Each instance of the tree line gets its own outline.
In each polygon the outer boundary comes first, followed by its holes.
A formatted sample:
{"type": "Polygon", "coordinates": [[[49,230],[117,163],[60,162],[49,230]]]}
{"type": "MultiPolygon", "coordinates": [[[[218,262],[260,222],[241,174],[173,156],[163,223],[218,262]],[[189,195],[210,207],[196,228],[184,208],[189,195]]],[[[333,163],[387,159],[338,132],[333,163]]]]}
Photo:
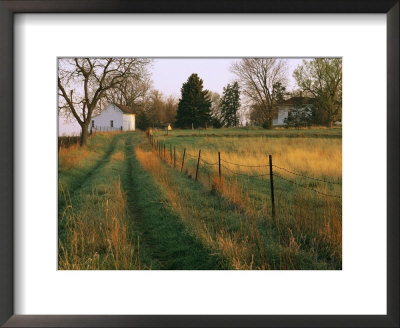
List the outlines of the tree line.
{"type": "Polygon", "coordinates": [[[340,58],[319,58],[306,60],[294,70],[293,76],[299,88],[288,93],[288,67],[287,60],[276,58],[245,58],[233,63],[230,69],[237,79],[224,87],[221,94],[203,89],[203,80],[195,73],[191,74],[181,88],[181,95],[178,100],[173,97],[164,95],[159,91],[152,88],[150,69],[152,60],[144,58],[61,58],[59,62],[58,79],[59,110],[60,114],[77,121],[81,128],[81,144],[85,144],[88,136],[88,128],[92,117],[100,112],[103,103],[112,102],[125,105],[133,109],[136,114],[137,128],[144,129],[151,127],[160,127],[167,122],[178,128],[236,127],[241,124],[245,116],[251,125],[261,125],[265,128],[271,128],[278,108],[287,98],[301,94],[313,99],[312,107],[307,107],[300,102],[288,116],[287,122],[294,122],[301,125],[303,120],[310,124],[323,124],[331,127],[333,122],[341,119],[342,101],[342,62],[340,58]]]}

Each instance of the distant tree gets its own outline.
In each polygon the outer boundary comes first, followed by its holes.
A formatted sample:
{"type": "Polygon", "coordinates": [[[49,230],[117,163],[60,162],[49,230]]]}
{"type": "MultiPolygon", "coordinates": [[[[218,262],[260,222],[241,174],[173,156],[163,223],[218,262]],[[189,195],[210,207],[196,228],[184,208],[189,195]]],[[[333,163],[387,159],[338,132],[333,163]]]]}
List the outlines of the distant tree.
{"type": "Polygon", "coordinates": [[[223,124],[227,127],[235,127],[239,125],[239,117],[238,112],[240,108],[240,95],[239,86],[237,82],[232,83],[234,84],[228,84],[223,90],[223,95],[221,101],[221,120],[223,124]]]}
{"type": "Polygon", "coordinates": [[[89,131],[87,131],[93,115],[101,109],[98,106],[99,102],[111,91],[118,88],[128,79],[140,79],[143,68],[149,64],[150,60],[139,58],[63,58],[59,60],[58,75],[58,80],[59,112],[66,117],[72,116],[78,123],[82,129],[80,143],[82,145],[86,144],[89,131]]]}
{"type": "Polygon", "coordinates": [[[147,116],[146,112],[144,111],[140,111],[137,116],[136,121],[137,126],[140,130],[144,131],[149,127],[151,126],[151,123],[147,116]]]}
{"type": "Polygon", "coordinates": [[[156,90],[151,90],[148,97],[146,105],[146,113],[148,118],[150,122],[153,127],[160,127],[163,122],[162,115],[163,117],[164,104],[163,95],[160,91],[156,90]]]}
{"type": "Polygon", "coordinates": [[[196,127],[207,127],[211,120],[211,102],[209,94],[207,90],[203,90],[203,81],[199,78],[197,74],[193,73],[183,85],[181,89],[181,97],[179,101],[175,125],[180,128],[188,128],[192,126],[196,127]]]}
{"type": "Polygon", "coordinates": [[[170,123],[174,125],[175,125],[175,123],[177,112],[178,104],[177,99],[172,96],[168,96],[164,101],[163,123],[170,123]]]}
{"type": "Polygon", "coordinates": [[[249,114],[250,124],[252,125],[259,126],[263,126],[268,120],[267,112],[266,112],[264,107],[257,104],[254,104],[250,106],[250,116],[249,114]]]}
{"type": "Polygon", "coordinates": [[[263,127],[272,128],[274,110],[281,99],[281,97],[287,83],[287,64],[286,60],[274,58],[245,58],[240,61],[235,63],[231,67],[231,71],[237,76],[242,92],[248,100],[252,107],[256,108],[256,113],[263,113],[259,118],[264,120],[263,127]]]}
{"type": "Polygon", "coordinates": [[[160,91],[156,90],[151,90],[145,104],[145,111],[150,122],[151,126],[159,127],[165,123],[174,123],[176,115],[177,109],[177,102],[175,98],[171,96],[166,98],[160,91]]]}
{"type": "Polygon", "coordinates": [[[215,128],[221,128],[223,125],[221,121],[221,95],[217,92],[209,91],[209,95],[211,102],[211,125],[215,128]]]}
{"type": "Polygon", "coordinates": [[[303,64],[298,67],[294,72],[293,75],[299,87],[306,92],[312,94],[315,98],[315,123],[324,124],[331,128],[335,120],[341,120],[342,110],[342,60],[339,58],[317,58],[309,61],[303,60],[303,64]]]}
{"type": "Polygon", "coordinates": [[[281,82],[277,82],[273,85],[272,92],[272,97],[274,104],[278,105],[282,103],[285,99],[285,97],[289,95],[289,94],[286,89],[286,86],[282,85],[282,83],[281,82]]]}

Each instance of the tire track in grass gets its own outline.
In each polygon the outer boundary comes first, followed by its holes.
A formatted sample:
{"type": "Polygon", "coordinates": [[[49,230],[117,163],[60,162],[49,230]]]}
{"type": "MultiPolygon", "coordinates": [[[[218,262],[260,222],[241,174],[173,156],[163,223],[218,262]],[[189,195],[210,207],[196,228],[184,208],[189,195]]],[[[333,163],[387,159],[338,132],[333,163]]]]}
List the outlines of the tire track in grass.
{"type": "MultiPolygon", "coordinates": [[[[79,185],[75,186],[70,190],[66,190],[63,199],[59,197],[58,206],[58,237],[62,239],[64,238],[65,232],[66,227],[63,218],[66,212],[69,208],[73,208],[76,204],[80,202],[85,194],[85,192],[91,192],[93,186],[90,181],[96,178],[96,175],[100,173],[110,161],[111,157],[116,150],[118,142],[122,135],[117,135],[112,137],[114,138],[110,141],[110,146],[107,151],[102,157],[89,172],[84,175],[79,185]],[[90,186],[90,191],[84,190],[90,186]]],[[[62,192],[59,188],[58,192],[62,192]]]]}
{"type": "Polygon", "coordinates": [[[141,235],[141,247],[145,247],[147,254],[151,255],[154,266],[153,269],[162,269],[177,270],[181,269],[188,270],[199,270],[204,269],[208,270],[219,269],[224,269],[224,261],[217,256],[211,255],[209,250],[205,249],[201,242],[190,236],[181,220],[171,210],[168,206],[167,198],[163,196],[162,192],[155,183],[153,177],[146,171],[142,168],[135,155],[134,150],[134,145],[139,143],[141,135],[136,134],[128,137],[125,142],[125,158],[127,162],[127,173],[125,179],[122,179],[124,188],[127,195],[128,207],[132,214],[135,224],[141,235]]]}
{"type": "MultiPolygon", "coordinates": [[[[114,269],[133,270],[140,269],[139,251],[137,234],[127,207],[126,196],[123,190],[121,181],[124,177],[126,163],[124,155],[125,140],[126,136],[122,136],[117,139],[114,151],[107,162],[91,175],[86,182],[74,195],[71,201],[71,213],[69,209],[66,218],[62,220],[59,226],[59,239],[63,247],[62,258],[64,265],[70,268],[70,263],[78,263],[79,267],[99,263],[96,269],[105,270],[114,269]],[[69,255],[74,251],[74,255],[69,255]]],[[[141,248],[140,253],[146,260],[148,258],[141,248]]]]}
{"type": "MultiPolygon", "coordinates": [[[[149,265],[148,263],[149,268],[156,269],[164,269],[169,267],[166,253],[156,248],[155,242],[152,238],[150,233],[145,229],[141,212],[138,206],[135,192],[133,188],[134,181],[133,174],[132,157],[134,156],[132,143],[130,138],[125,139],[125,150],[126,170],[124,179],[122,179],[122,184],[125,191],[126,192],[128,209],[135,225],[140,231],[136,231],[139,235],[140,244],[142,249],[144,248],[146,253],[150,255],[151,259],[149,265]]],[[[144,263],[143,259],[140,260],[144,263]]]]}
{"type": "MultiPolygon", "coordinates": [[[[95,173],[100,170],[109,162],[111,156],[115,151],[117,142],[120,136],[116,135],[117,136],[113,136],[108,149],[105,153],[96,163],[91,170],[82,176],[79,184],[72,185],[70,189],[64,191],[63,197],[58,197],[58,208],[59,218],[65,209],[66,205],[66,200],[72,199],[76,193],[80,190],[95,173]]],[[[60,191],[58,188],[58,193],[62,192],[63,187],[60,191]]]]}

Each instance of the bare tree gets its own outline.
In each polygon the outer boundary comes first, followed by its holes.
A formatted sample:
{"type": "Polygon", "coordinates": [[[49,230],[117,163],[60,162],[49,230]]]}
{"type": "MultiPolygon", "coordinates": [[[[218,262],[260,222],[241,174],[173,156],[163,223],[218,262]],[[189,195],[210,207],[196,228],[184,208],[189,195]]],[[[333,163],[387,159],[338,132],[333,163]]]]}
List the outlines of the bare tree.
{"type": "Polygon", "coordinates": [[[148,69],[147,65],[143,65],[140,72],[138,71],[136,75],[124,79],[118,88],[111,89],[106,95],[106,97],[109,102],[118,103],[125,105],[133,109],[138,108],[143,109],[146,99],[152,86],[152,82],[150,78],[151,74],[148,69]]]}
{"type": "Polygon", "coordinates": [[[145,108],[146,114],[152,126],[160,127],[165,123],[174,123],[177,111],[178,101],[172,96],[165,97],[160,91],[154,89],[150,91],[146,104],[145,108]]]}
{"type": "Polygon", "coordinates": [[[164,97],[162,93],[160,91],[156,90],[151,90],[148,97],[147,101],[146,108],[147,115],[153,127],[160,127],[163,122],[162,121],[162,114],[164,107],[164,100],[163,102],[164,97]]]}
{"type": "Polygon", "coordinates": [[[220,109],[221,95],[217,92],[209,91],[209,95],[211,102],[211,116],[216,119],[219,120],[221,119],[221,107],[220,109]]]}
{"type": "Polygon", "coordinates": [[[255,106],[264,113],[265,122],[267,127],[272,127],[273,117],[273,111],[280,99],[287,83],[287,76],[288,72],[286,60],[274,58],[245,58],[240,61],[235,63],[231,67],[231,71],[236,75],[243,94],[244,94],[251,106],[255,106]]]}
{"type": "Polygon", "coordinates": [[[127,79],[134,78],[139,79],[144,66],[148,64],[150,60],[138,58],[63,58],[59,60],[58,82],[59,98],[59,112],[67,117],[72,116],[79,124],[82,130],[80,143],[82,145],[86,144],[88,133],[88,128],[92,117],[99,109],[97,106],[100,100],[109,92],[120,87],[127,79]]]}

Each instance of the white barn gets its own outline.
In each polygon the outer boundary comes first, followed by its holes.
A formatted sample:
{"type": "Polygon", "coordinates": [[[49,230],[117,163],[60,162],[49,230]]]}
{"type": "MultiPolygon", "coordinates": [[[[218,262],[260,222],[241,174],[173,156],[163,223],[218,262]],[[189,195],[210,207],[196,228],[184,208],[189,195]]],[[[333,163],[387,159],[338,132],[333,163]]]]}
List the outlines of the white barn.
{"type": "Polygon", "coordinates": [[[98,131],[111,131],[115,130],[130,131],[135,131],[135,115],[132,109],[124,105],[112,103],[108,104],[102,112],[92,118],[90,129],[98,131]]]}

